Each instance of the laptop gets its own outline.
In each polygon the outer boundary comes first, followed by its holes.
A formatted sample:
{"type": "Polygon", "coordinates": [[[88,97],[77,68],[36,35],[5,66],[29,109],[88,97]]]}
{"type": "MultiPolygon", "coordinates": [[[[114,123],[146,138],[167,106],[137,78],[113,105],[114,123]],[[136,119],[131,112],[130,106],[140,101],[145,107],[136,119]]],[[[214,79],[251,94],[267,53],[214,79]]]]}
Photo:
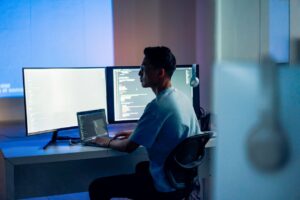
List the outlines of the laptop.
{"type": "Polygon", "coordinates": [[[81,144],[89,146],[96,146],[98,145],[90,141],[94,140],[97,137],[103,136],[107,136],[108,138],[108,132],[106,116],[105,109],[97,109],[99,110],[94,110],[79,112],[77,112],[77,117],[80,136],[81,144]]]}

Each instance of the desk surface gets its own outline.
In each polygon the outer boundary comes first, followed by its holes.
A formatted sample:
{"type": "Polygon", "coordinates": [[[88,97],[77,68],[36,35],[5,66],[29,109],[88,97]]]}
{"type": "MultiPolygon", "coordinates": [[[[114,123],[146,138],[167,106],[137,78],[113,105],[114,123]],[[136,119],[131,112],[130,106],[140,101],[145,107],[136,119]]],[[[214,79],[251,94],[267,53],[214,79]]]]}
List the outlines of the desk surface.
{"type": "MultiPolygon", "coordinates": [[[[6,129],[2,129],[2,134],[9,135],[14,135],[0,143],[0,152],[4,158],[9,160],[9,161],[14,164],[39,163],[72,160],[95,158],[101,158],[126,155],[128,153],[121,152],[114,150],[106,148],[92,147],[79,145],[70,145],[68,141],[57,141],[56,145],[51,145],[45,150],[42,149],[43,145],[44,145],[50,140],[52,133],[49,133],[31,136],[26,136],[25,131],[25,127],[20,124],[10,124],[11,127],[7,126],[6,125],[6,129]],[[11,131],[16,131],[22,136],[15,136],[11,131]]],[[[113,124],[108,127],[110,135],[113,135],[118,132],[122,130],[133,130],[136,124],[131,123],[129,124],[113,124]]],[[[79,137],[79,133],[78,129],[72,129],[59,132],[59,135],[63,136],[66,135],[74,137],[79,137]]],[[[144,147],[139,147],[134,153],[140,154],[141,153],[146,153],[144,147]]],[[[211,139],[205,147],[213,147],[215,144],[214,139],[211,139]]]]}
{"type": "MultiPolygon", "coordinates": [[[[55,145],[51,145],[45,150],[41,148],[51,139],[52,133],[48,133],[31,136],[26,136],[24,123],[8,123],[1,126],[1,136],[7,137],[0,142],[0,147],[2,155],[5,159],[9,159],[13,164],[40,163],[45,162],[73,160],[95,158],[101,158],[105,157],[120,156],[128,153],[119,152],[111,149],[104,148],[83,146],[79,144],[77,145],[70,145],[69,141],[65,140],[61,141],[57,141],[55,145]]],[[[109,134],[113,135],[122,130],[133,130],[136,124],[131,123],[129,124],[117,124],[109,125],[109,134]]],[[[79,137],[79,131],[75,128],[76,129],[65,130],[58,133],[60,136],[64,136],[79,137]]],[[[144,151],[144,148],[140,148],[136,151],[144,151]]]]}
{"type": "MultiPolygon", "coordinates": [[[[0,135],[3,135],[0,139],[0,199],[15,199],[58,194],[70,193],[86,191],[91,181],[98,177],[112,176],[112,175],[132,173],[137,163],[147,160],[148,157],[144,147],[140,147],[135,151],[129,154],[105,148],[83,146],[79,145],[70,145],[68,141],[59,141],[54,145],[49,146],[45,151],[41,148],[50,140],[52,133],[43,134],[32,136],[26,136],[24,123],[18,124],[9,124],[4,127],[0,125],[0,135]],[[77,175],[75,181],[73,174],[77,175]]],[[[117,124],[109,126],[109,131],[112,135],[121,130],[129,130],[134,128],[135,124],[117,124]]],[[[74,137],[78,137],[79,133],[77,129],[58,132],[62,136],[66,135],[74,137]]],[[[200,177],[206,177],[210,175],[209,164],[205,164],[201,170],[200,177]]],[[[205,147],[214,147],[214,139],[211,139],[205,147]]]]}

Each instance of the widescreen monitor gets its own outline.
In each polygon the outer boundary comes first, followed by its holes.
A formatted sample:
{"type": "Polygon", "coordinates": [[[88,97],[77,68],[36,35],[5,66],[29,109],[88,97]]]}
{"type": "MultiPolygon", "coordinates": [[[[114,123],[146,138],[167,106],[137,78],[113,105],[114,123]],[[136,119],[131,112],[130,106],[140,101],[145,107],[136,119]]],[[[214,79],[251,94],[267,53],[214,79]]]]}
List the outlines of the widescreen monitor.
{"type": "MultiPolygon", "coordinates": [[[[111,80],[108,83],[109,91],[114,91],[108,94],[110,103],[108,117],[109,122],[113,123],[122,122],[134,122],[138,120],[141,116],[146,106],[149,102],[155,98],[155,96],[151,88],[143,88],[141,85],[139,74],[140,66],[119,66],[117,67],[107,67],[107,74],[110,78],[106,79],[111,80]]],[[[186,96],[190,97],[191,103],[193,103],[196,114],[199,112],[199,87],[190,87],[190,81],[193,74],[192,65],[179,65],[174,73],[172,77],[172,86],[183,92],[186,96]]],[[[196,76],[198,73],[198,64],[196,67],[196,76]]]]}
{"type": "Polygon", "coordinates": [[[26,119],[27,135],[33,135],[46,132],[50,132],[68,128],[78,127],[76,113],[90,110],[103,109],[107,110],[106,79],[106,75],[105,68],[97,67],[91,68],[23,68],[24,94],[26,119]]]}

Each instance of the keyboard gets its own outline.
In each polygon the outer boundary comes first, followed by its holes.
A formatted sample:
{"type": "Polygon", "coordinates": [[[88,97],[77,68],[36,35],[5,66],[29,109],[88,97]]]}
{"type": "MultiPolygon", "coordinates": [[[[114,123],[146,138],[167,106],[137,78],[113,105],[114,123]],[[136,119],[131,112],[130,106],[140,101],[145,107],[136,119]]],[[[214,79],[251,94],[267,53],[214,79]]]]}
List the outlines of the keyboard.
{"type": "Polygon", "coordinates": [[[99,147],[103,147],[98,144],[91,141],[85,141],[87,142],[82,142],[82,145],[85,146],[99,147]]]}

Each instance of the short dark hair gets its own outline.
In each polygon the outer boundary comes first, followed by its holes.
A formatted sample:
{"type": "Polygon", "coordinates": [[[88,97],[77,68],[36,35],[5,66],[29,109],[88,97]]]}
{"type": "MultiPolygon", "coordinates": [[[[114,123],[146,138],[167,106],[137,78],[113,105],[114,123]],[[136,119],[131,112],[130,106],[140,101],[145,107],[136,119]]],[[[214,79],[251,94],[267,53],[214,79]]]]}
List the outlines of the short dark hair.
{"type": "Polygon", "coordinates": [[[157,68],[164,68],[166,71],[167,75],[171,78],[176,68],[176,58],[168,47],[160,46],[156,47],[147,47],[144,49],[144,53],[145,57],[149,63],[150,64],[157,68]]]}

